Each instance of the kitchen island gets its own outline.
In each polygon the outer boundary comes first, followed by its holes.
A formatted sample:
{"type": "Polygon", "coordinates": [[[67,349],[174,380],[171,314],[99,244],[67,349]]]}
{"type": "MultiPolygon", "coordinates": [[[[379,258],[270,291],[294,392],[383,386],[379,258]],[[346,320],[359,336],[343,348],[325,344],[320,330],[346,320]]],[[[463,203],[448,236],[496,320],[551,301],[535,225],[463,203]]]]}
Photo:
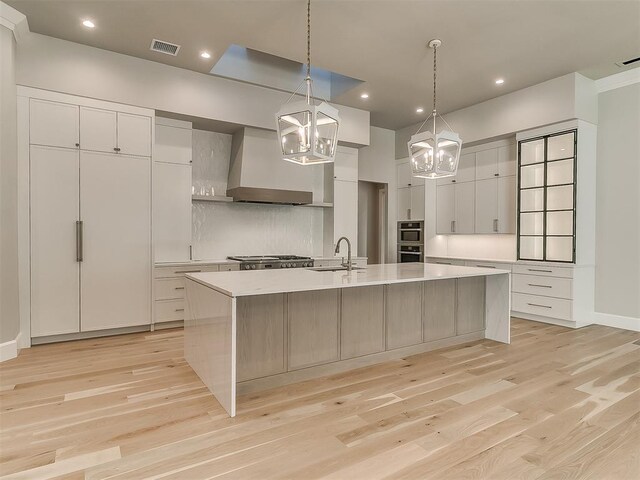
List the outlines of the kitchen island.
{"type": "Polygon", "coordinates": [[[483,338],[510,343],[510,272],[496,269],[414,263],[399,264],[373,265],[353,271],[316,271],[305,269],[194,273],[186,276],[185,358],[230,416],[236,414],[236,394],[259,390],[329,374],[483,338]]]}

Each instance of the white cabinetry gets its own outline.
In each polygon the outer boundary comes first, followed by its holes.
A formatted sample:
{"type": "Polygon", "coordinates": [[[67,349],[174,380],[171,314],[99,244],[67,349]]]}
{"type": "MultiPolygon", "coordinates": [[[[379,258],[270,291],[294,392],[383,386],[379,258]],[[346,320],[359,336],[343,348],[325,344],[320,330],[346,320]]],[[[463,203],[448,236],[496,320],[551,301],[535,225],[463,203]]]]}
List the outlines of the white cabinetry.
{"type": "Polygon", "coordinates": [[[153,180],[154,202],[153,210],[154,228],[154,262],[179,262],[191,260],[192,217],[191,204],[192,169],[191,165],[192,151],[192,134],[191,123],[161,118],[157,118],[154,155],[154,176],[153,180]]]}
{"type": "Polygon", "coordinates": [[[43,145],[68,148],[78,148],[80,139],[79,136],[79,108],[77,105],[38,99],[31,99],[29,109],[30,122],[29,131],[29,142],[33,145],[43,145]]]}
{"type": "Polygon", "coordinates": [[[81,106],[80,111],[80,138],[81,148],[86,150],[142,156],[151,156],[151,118],[146,116],[119,112],[105,109],[81,106]]]}
{"type": "Polygon", "coordinates": [[[438,185],[436,188],[436,234],[465,234],[474,233],[474,210],[473,210],[475,190],[475,182],[466,182],[464,183],[454,183],[446,185],[438,185]]]}
{"type": "Polygon", "coordinates": [[[328,189],[333,188],[325,192],[325,198],[330,199],[333,195],[333,208],[324,212],[325,234],[324,242],[326,255],[333,257],[336,243],[340,237],[345,236],[349,239],[352,245],[352,256],[357,255],[358,233],[358,152],[356,148],[338,147],[333,167],[333,182],[330,182],[331,177],[329,177],[328,189]]]}
{"type": "Polygon", "coordinates": [[[60,148],[36,145],[31,145],[30,150],[30,197],[31,213],[30,217],[31,243],[31,336],[44,336],[79,332],[79,297],[80,267],[77,261],[76,224],[79,220],[79,153],[77,149],[60,148]]]}
{"type": "Polygon", "coordinates": [[[425,179],[417,177],[413,177],[411,173],[411,167],[408,159],[404,159],[396,165],[397,175],[397,217],[398,221],[411,220],[425,220],[425,179]]]}
{"type": "Polygon", "coordinates": [[[150,126],[152,122],[151,111],[42,91],[29,99],[28,123],[23,127],[29,131],[30,192],[31,338],[151,324],[151,143],[150,126]],[[117,140],[121,115],[135,117],[135,122],[123,124],[128,136],[135,137],[137,146],[130,142],[130,151],[146,152],[146,156],[133,156],[114,152],[113,139],[117,140]],[[84,137],[88,145],[81,144],[84,137]],[[128,112],[118,112],[119,107],[128,112]]]}
{"type": "Polygon", "coordinates": [[[516,160],[515,145],[501,141],[469,148],[467,152],[461,155],[460,164],[457,176],[437,180],[436,234],[473,234],[516,233],[516,185],[515,168],[516,160]]]}

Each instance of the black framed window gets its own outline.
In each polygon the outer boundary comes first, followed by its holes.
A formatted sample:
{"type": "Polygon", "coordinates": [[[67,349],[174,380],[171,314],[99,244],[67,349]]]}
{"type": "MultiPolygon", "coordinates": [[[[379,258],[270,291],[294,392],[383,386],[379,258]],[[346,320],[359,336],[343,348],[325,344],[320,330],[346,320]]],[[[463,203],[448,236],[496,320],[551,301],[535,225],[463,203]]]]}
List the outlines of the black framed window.
{"type": "Polygon", "coordinates": [[[529,139],[518,142],[518,235],[517,239],[518,259],[523,260],[575,263],[576,188],[577,146],[577,130],[571,130],[529,139]]]}

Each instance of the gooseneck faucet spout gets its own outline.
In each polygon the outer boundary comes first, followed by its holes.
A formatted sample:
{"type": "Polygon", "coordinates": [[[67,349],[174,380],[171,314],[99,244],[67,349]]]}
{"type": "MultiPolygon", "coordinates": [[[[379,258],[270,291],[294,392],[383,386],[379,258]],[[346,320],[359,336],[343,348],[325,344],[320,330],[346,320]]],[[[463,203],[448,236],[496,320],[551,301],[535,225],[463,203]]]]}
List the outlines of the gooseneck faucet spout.
{"type": "Polygon", "coordinates": [[[342,262],[342,266],[346,266],[349,273],[352,269],[352,256],[351,243],[349,239],[344,236],[339,238],[336,244],[335,253],[337,255],[340,251],[340,245],[342,240],[345,240],[347,244],[348,250],[348,254],[347,261],[345,264],[344,260],[344,256],[342,262]]]}

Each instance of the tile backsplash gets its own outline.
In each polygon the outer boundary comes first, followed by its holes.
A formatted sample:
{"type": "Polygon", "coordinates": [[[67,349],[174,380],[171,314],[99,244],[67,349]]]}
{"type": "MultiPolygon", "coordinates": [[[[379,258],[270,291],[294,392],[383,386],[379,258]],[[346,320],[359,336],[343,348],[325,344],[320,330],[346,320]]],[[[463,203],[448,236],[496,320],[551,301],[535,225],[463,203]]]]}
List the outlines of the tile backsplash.
{"type": "MultiPolygon", "coordinates": [[[[219,259],[233,255],[289,254],[315,256],[323,256],[323,208],[297,207],[281,205],[234,204],[218,202],[193,202],[192,210],[193,220],[193,249],[194,259],[219,259]]],[[[213,187],[215,195],[226,195],[228,173],[231,151],[232,135],[197,130],[193,130],[193,181],[195,186],[213,187]]]]}

